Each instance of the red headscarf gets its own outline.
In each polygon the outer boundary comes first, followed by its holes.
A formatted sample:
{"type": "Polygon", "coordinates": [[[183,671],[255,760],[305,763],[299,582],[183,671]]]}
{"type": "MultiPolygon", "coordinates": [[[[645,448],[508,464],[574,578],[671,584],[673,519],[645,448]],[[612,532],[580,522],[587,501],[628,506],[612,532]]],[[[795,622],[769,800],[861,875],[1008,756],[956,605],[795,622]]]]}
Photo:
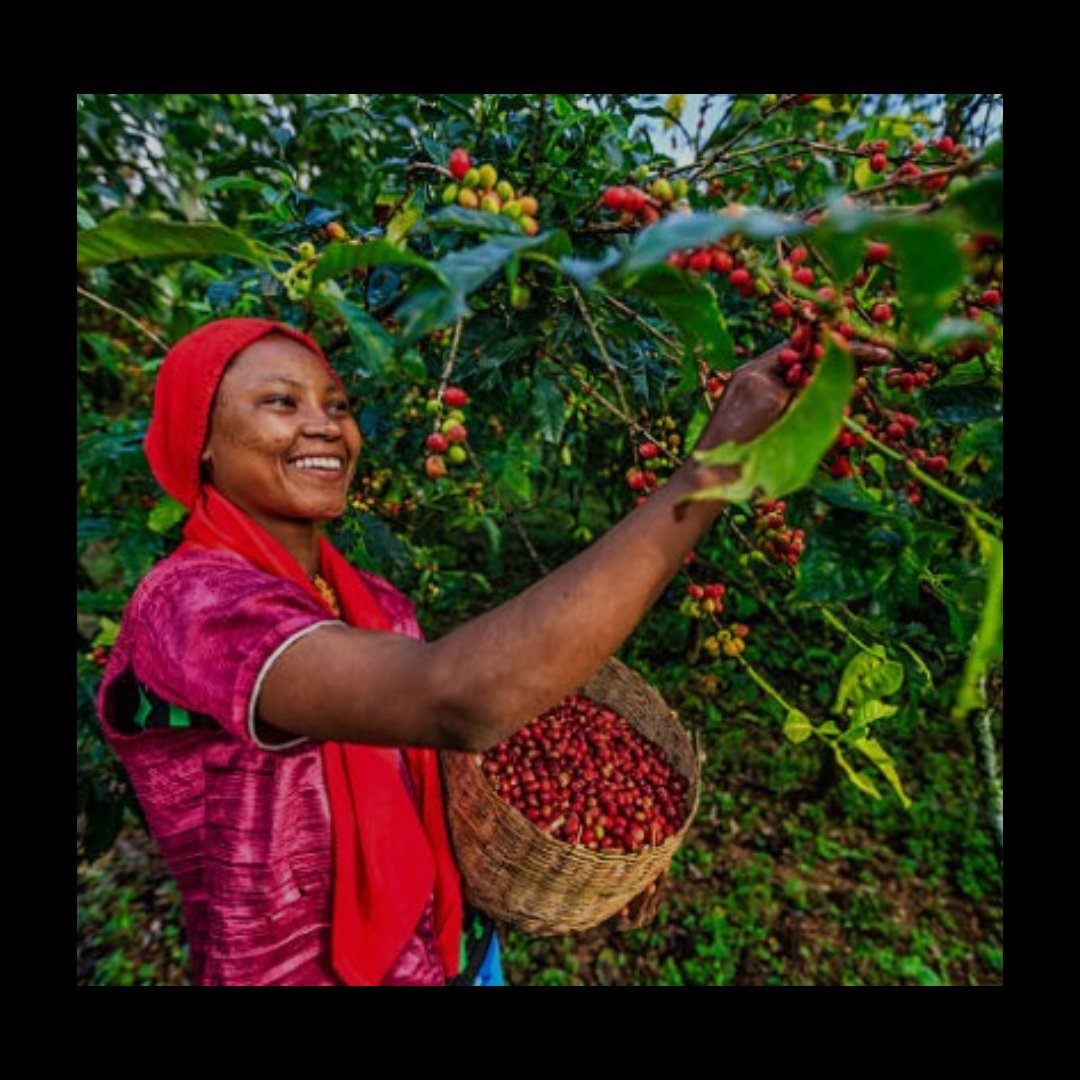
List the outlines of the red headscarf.
{"type": "MultiPolygon", "coordinates": [[[[458,973],[463,913],[460,880],[446,828],[437,753],[429,749],[403,749],[420,804],[419,814],[401,780],[397,749],[326,741],[321,746],[331,810],[333,843],[332,967],[348,985],[379,985],[415,929],[434,886],[438,945],[448,977],[458,973]]],[[[165,490],[192,511],[180,550],[195,546],[231,550],[265,571],[297,583],[325,608],[325,600],[287,549],[200,476],[200,457],[208,433],[213,397],[227,366],[237,353],[269,333],[281,333],[301,343],[319,357],[335,380],[339,381],[318,345],[303,332],[269,320],[234,318],[212,322],[187,335],[167,353],[155,386],[153,411],[145,446],[152,470],[165,490]]],[[[363,629],[389,631],[389,620],[361,578],[326,538],[319,536],[320,573],[335,589],[347,624],[363,629]]]]}

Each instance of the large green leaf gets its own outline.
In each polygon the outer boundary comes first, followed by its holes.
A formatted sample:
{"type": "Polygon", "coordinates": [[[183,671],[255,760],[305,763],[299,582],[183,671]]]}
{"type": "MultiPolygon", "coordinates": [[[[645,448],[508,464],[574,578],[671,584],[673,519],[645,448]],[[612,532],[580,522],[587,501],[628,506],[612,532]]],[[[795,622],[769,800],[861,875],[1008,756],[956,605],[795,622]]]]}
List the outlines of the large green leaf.
{"type": "Polygon", "coordinates": [[[556,385],[544,376],[537,376],[534,380],[531,407],[531,414],[537,422],[542,438],[551,443],[557,443],[561,437],[565,422],[565,403],[556,385]]]}
{"type": "Polygon", "coordinates": [[[924,217],[890,218],[877,227],[892,249],[892,257],[899,267],[898,288],[906,320],[918,339],[930,334],[954,302],[963,284],[965,268],[957,237],[946,222],[924,217]]]}
{"type": "Polygon", "coordinates": [[[839,602],[859,599],[872,595],[894,572],[896,554],[888,544],[872,544],[869,535],[872,520],[850,512],[838,511],[830,514],[823,524],[808,534],[806,547],[796,569],[797,587],[791,599],[795,602],[839,602]]]}
{"type": "MultiPolygon", "coordinates": [[[[665,265],[658,265],[644,272],[636,279],[632,291],[652,301],[664,317],[678,328],[688,354],[695,359],[704,359],[712,367],[729,370],[734,361],[734,346],[712,289],[702,280],[665,265]]],[[[696,376],[696,362],[693,369],[696,376]]]]}
{"type": "Polygon", "coordinates": [[[430,214],[411,231],[418,233],[430,230],[445,230],[449,229],[487,234],[499,233],[520,237],[524,234],[521,225],[506,216],[477,210],[471,210],[461,207],[451,206],[430,214]]]}
{"type": "Polygon", "coordinates": [[[835,440],[842,423],[843,411],[850,400],[854,381],[854,365],[850,354],[831,342],[811,382],[783,416],[762,435],[744,444],[726,443],[693,456],[704,465],[739,465],[741,472],[735,481],[718,485],[688,497],[689,501],[718,498],[727,501],[749,501],[755,497],[777,498],[803,487],[812,477],[819,461],[835,440]]]}
{"type": "Polygon", "coordinates": [[[1003,171],[998,170],[974,181],[956,195],[952,200],[952,205],[959,207],[969,224],[978,231],[1003,236],[1003,171]]]}
{"type": "Polygon", "coordinates": [[[410,251],[398,247],[384,240],[373,240],[362,244],[344,243],[334,243],[325,248],[320,257],[312,277],[313,285],[325,280],[340,277],[359,267],[393,264],[409,266],[423,271],[449,287],[445,274],[438,265],[410,251]]]}
{"type": "Polygon", "coordinates": [[[864,737],[853,742],[855,748],[868,757],[889,782],[900,799],[905,809],[911,808],[912,802],[904,790],[903,785],[891,757],[875,739],[868,737],[864,737]]]}
{"type": "Polygon", "coordinates": [[[291,261],[289,257],[252,242],[234,231],[216,223],[183,223],[133,216],[124,211],[112,215],[96,228],[80,231],[77,235],[77,267],[82,270],[132,259],[174,260],[203,258],[209,256],[232,256],[268,269],[272,258],[291,261]]]}
{"type": "Polygon", "coordinates": [[[1001,391],[991,386],[965,385],[960,386],[940,385],[929,388],[923,395],[923,407],[927,416],[939,421],[952,424],[966,424],[999,418],[1002,413],[1003,397],[1001,391]]]}
{"type": "Polygon", "coordinates": [[[359,356],[366,376],[378,381],[388,379],[393,373],[395,365],[394,350],[394,340],[378,322],[359,306],[349,301],[339,299],[332,302],[340,317],[344,319],[354,347],[359,356]]]}
{"type": "Polygon", "coordinates": [[[987,564],[987,578],[985,595],[977,629],[970,647],[961,684],[952,711],[953,720],[962,720],[970,710],[983,705],[982,681],[990,661],[1003,658],[1003,543],[985,533],[980,533],[979,538],[987,564]]]}

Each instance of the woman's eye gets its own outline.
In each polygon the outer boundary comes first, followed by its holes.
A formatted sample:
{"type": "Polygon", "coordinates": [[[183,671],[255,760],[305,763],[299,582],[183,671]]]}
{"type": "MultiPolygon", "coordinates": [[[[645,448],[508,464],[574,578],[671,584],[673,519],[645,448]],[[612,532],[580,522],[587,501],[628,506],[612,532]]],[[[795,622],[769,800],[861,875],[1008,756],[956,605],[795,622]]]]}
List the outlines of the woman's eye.
{"type": "Polygon", "coordinates": [[[268,399],[270,401],[268,402],[276,404],[295,405],[295,399],[290,395],[278,395],[268,399]]]}

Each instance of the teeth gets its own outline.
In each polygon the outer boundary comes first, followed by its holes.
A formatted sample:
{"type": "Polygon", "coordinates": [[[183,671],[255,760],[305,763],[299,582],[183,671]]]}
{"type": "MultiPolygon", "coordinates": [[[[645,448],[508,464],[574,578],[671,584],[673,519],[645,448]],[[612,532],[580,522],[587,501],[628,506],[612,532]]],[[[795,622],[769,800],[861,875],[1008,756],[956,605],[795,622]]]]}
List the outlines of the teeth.
{"type": "Polygon", "coordinates": [[[298,459],[289,463],[291,465],[298,468],[311,469],[331,469],[339,471],[342,467],[342,463],[338,458],[324,457],[307,457],[302,459],[298,459]]]}

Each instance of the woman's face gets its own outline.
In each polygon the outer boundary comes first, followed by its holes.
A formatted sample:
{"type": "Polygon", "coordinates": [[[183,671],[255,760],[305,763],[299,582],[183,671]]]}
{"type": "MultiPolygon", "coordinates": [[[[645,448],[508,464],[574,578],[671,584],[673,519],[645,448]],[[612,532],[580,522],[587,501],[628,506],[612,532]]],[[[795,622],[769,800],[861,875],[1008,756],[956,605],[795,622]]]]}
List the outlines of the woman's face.
{"type": "Polygon", "coordinates": [[[210,479],[220,492],[265,527],[273,528],[274,523],[332,519],[344,513],[361,446],[361,435],[341,386],[331,377],[322,361],[302,344],[279,334],[270,334],[240,352],[229,365],[219,385],[211,415],[210,431],[201,460],[208,464],[210,479]]]}

